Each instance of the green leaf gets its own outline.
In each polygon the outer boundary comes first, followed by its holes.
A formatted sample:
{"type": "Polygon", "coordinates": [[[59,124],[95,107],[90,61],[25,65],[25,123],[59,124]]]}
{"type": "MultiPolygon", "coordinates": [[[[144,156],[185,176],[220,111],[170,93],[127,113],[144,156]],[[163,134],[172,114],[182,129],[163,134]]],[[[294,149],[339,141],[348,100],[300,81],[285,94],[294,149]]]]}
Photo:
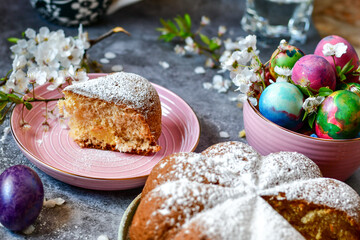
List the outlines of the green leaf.
{"type": "Polygon", "coordinates": [[[0,102],[0,111],[1,111],[6,107],[7,103],[8,102],[0,102]]]}
{"type": "Polygon", "coordinates": [[[211,41],[209,45],[209,49],[212,51],[213,51],[218,49],[222,46],[218,44],[214,41],[211,41]]]}
{"type": "Polygon", "coordinates": [[[333,90],[332,90],[327,87],[321,87],[319,90],[318,96],[325,96],[325,97],[333,93],[333,90]]]}
{"type": "Polygon", "coordinates": [[[339,75],[340,80],[342,81],[346,80],[346,78],[345,74],[341,73],[339,75]]]}
{"type": "Polygon", "coordinates": [[[351,71],[354,67],[352,64],[352,60],[354,59],[352,59],[348,61],[341,70],[340,73],[340,74],[343,73],[341,74],[346,74],[351,71]]]}
{"type": "Polygon", "coordinates": [[[7,95],[9,100],[12,102],[17,103],[15,104],[23,103],[23,100],[21,98],[14,94],[9,94],[7,95]]]}
{"type": "Polygon", "coordinates": [[[180,30],[180,31],[185,32],[187,31],[183,21],[181,17],[177,17],[173,19],[176,21],[176,22],[180,30]]]}
{"type": "Polygon", "coordinates": [[[170,20],[169,21],[168,19],[167,24],[173,33],[177,33],[178,31],[178,29],[174,23],[170,20]]]}
{"type": "Polygon", "coordinates": [[[304,95],[309,96],[311,95],[309,92],[308,88],[304,87],[300,85],[296,85],[304,95]]]}
{"type": "Polygon", "coordinates": [[[7,39],[9,42],[14,43],[16,44],[20,39],[19,38],[11,37],[7,39]]]}
{"type": "Polygon", "coordinates": [[[33,107],[31,103],[27,102],[24,103],[24,104],[27,109],[29,110],[33,109],[31,108],[33,107]]]}
{"type": "Polygon", "coordinates": [[[162,33],[166,33],[165,34],[168,32],[167,28],[156,28],[156,31],[158,31],[162,33]]]}
{"type": "Polygon", "coordinates": [[[0,101],[8,101],[8,98],[6,93],[0,91],[0,101]]]}
{"type": "Polygon", "coordinates": [[[317,114],[313,113],[312,114],[308,116],[308,123],[311,129],[312,127],[313,129],[313,125],[316,119],[317,114]]]}
{"type": "Polygon", "coordinates": [[[189,31],[191,28],[191,24],[192,26],[191,20],[191,16],[190,18],[189,14],[185,14],[184,16],[184,20],[189,31]]]}
{"type": "Polygon", "coordinates": [[[162,35],[158,38],[160,39],[165,41],[166,42],[170,42],[175,36],[176,38],[176,35],[172,33],[169,33],[167,34],[162,35]]]}
{"type": "Polygon", "coordinates": [[[211,44],[210,43],[210,39],[205,35],[200,33],[199,35],[202,41],[203,42],[207,45],[211,44]]]}
{"type": "Polygon", "coordinates": [[[308,112],[305,112],[302,120],[303,122],[308,115],[308,112]]]}
{"type": "Polygon", "coordinates": [[[335,67],[338,75],[341,73],[341,67],[339,66],[337,66],[335,67]]]}

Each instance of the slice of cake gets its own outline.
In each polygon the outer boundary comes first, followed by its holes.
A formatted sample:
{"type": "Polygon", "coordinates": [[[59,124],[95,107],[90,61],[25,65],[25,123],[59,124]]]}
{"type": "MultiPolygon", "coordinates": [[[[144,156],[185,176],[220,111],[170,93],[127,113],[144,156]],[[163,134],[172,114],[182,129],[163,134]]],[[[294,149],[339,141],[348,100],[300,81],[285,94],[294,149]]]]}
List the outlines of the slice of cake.
{"type": "Polygon", "coordinates": [[[118,72],[77,84],[67,86],[63,91],[65,99],[58,102],[59,109],[62,114],[69,119],[68,125],[70,129],[69,133],[71,138],[82,147],[94,148],[147,155],[151,153],[158,152],[161,148],[156,142],[161,133],[161,103],[157,92],[153,85],[146,79],[138,75],[132,73],[118,72]]]}

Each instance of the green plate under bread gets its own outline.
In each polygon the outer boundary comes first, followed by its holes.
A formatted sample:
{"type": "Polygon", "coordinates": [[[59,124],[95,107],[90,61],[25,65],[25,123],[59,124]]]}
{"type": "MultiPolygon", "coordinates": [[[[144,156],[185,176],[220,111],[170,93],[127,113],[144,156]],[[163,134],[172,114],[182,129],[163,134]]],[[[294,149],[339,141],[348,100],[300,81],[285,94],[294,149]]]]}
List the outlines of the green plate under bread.
{"type": "Polygon", "coordinates": [[[141,196],[141,194],[139,194],[131,203],[127,208],[122,217],[120,224],[118,235],[118,240],[129,240],[128,234],[129,228],[131,224],[133,217],[140,202],[141,196]]]}

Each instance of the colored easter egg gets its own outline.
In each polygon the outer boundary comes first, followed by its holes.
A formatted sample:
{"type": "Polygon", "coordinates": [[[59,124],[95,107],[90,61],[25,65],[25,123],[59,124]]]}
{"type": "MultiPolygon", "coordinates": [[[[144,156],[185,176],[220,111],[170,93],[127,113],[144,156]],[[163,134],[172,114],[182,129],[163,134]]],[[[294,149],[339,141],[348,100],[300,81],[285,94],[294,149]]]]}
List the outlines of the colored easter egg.
{"type": "Polygon", "coordinates": [[[259,102],[259,110],[262,115],[271,121],[281,126],[291,130],[295,130],[299,129],[302,125],[302,121],[303,113],[302,105],[304,100],[304,97],[300,90],[294,85],[286,82],[282,82],[278,83],[274,83],[268,86],[263,92],[260,97],[259,102]]]}
{"type": "Polygon", "coordinates": [[[334,92],[327,97],[319,107],[317,117],[315,123],[315,131],[317,136],[321,138],[334,139],[348,139],[356,137],[360,129],[360,97],[354,93],[350,91],[344,90],[340,90],[334,92]]]}
{"type": "Polygon", "coordinates": [[[352,65],[354,65],[354,68],[350,71],[353,71],[357,69],[359,65],[359,58],[353,46],[345,39],[339,36],[333,35],[331,35],[324,38],[318,43],[316,48],[314,52],[315,55],[318,55],[323,57],[330,63],[333,68],[334,72],[335,70],[334,60],[335,59],[335,62],[336,66],[340,66],[342,68],[345,64],[351,60],[352,60],[352,65]],[[338,43],[344,43],[347,47],[346,53],[344,53],[341,57],[337,57],[333,58],[332,56],[324,56],[323,52],[323,48],[326,43],[331,43],[329,44],[335,45],[338,43]]]}
{"type": "Polygon", "coordinates": [[[322,57],[316,55],[310,54],[303,57],[296,62],[293,68],[291,77],[293,82],[300,85],[309,87],[315,94],[322,87],[328,87],[334,91],[336,87],[336,76],[334,71],[328,61],[322,57]]]}
{"type": "Polygon", "coordinates": [[[291,69],[292,69],[294,65],[299,59],[305,55],[301,50],[294,46],[290,45],[286,45],[283,50],[280,50],[279,48],[274,51],[270,59],[269,68],[271,76],[275,79],[279,76],[278,75],[275,71],[275,66],[281,67],[285,67],[291,69]]]}
{"type": "Polygon", "coordinates": [[[340,84],[336,87],[340,90],[347,90],[353,92],[359,96],[360,98],[360,84],[358,83],[342,83],[344,84],[340,84]]]}

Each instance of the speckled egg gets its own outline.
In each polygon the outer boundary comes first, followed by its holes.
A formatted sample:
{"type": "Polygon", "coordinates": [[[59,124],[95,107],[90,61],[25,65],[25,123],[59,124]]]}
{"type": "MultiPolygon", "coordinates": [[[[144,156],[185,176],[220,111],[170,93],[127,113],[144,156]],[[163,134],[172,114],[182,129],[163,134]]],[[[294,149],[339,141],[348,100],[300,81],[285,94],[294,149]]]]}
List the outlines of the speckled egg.
{"type": "Polygon", "coordinates": [[[360,84],[358,83],[342,83],[344,84],[339,84],[337,87],[337,89],[342,90],[347,90],[353,92],[359,96],[360,98],[360,84]]]}
{"type": "Polygon", "coordinates": [[[353,46],[345,39],[339,36],[334,35],[330,35],[322,39],[318,44],[314,52],[315,55],[318,55],[324,57],[332,66],[335,72],[335,67],[333,58],[334,57],[330,56],[325,57],[322,51],[323,51],[323,46],[327,43],[334,45],[338,43],[343,43],[348,47],[345,54],[344,54],[339,58],[335,57],[335,63],[336,65],[341,67],[342,68],[345,64],[351,60],[354,67],[352,71],[356,70],[359,65],[359,58],[353,46]]]}
{"type": "Polygon", "coordinates": [[[279,76],[278,75],[275,71],[275,66],[282,67],[286,67],[290,69],[292,69],[294,65],[299,59],[305,55],[301,50],[294,46],[290,45],[286,45],[284,50],[276,49],[273,53],[270,59],[269,68],[271,76],[275,79],[279,76]]]}
{"type": "Polygon", "coordinates": [[[356,137],[360,129],[360,97],[354,93],[350,91],[344,90],[336,91],[327,97],[320,106],[315,123],[315,131],[318,137],[322,138],[333,139],[348,139],[356,137]]]}
{"type": "Polygon", "coordinates": [[[304,86],[308,86],[315,94],[322,87],[328,87],[334,91],[336,87],[336,76],[334,71],[328,61],[322,57],[316,55],[310,54],[303,57],[296,62],[293,68],[292,73],[292,79],[295,84],[298,84],[304,86]]]}
{"type": "Polygon", "coordinates": [[[280,83],[274,83],[268,86],[263,92],[260,97],[259,102],[259,110],[262,115],[271,121],[281,126],[294,131],[298,129],[302,126],[302,122],[303,112],[302,106],[304,99],[304,97],[300,90],[294,85],[286,82],[282,82],[280,83]]]}

